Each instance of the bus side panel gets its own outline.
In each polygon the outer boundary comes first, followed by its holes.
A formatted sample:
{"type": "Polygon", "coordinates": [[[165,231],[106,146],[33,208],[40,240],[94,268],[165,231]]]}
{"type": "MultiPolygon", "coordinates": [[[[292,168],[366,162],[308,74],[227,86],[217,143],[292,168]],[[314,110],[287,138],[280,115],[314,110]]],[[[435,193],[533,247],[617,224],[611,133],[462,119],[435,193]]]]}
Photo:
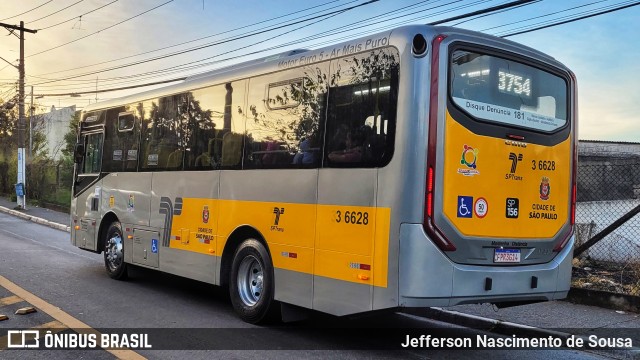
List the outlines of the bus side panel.
{"type": "Polygon", "coordinates": [[[149,226],[150,203],[151,173],[124,172],[107,174],[102,181],[102,199],[101,204],[102,214],[112,211],[116,214],[123,227],[123,232],[125,226],[149,226]]]}
{"type": "MultiPolygon", "coordinates": [[[[100,202],[101,214],[101,218],[104,219],[104,215],[110,212],[115,214],[122,227],[124,239],[125,256],[124,260],[128,263],[133,263],[135,249],[134,248],[134,240],[127,237],[134,234],[133,227],[148,227],[149,223],[150,203],[151,173],[124,172],[107,174],[101,181],[101,198],[100,202]]],[[[106,223],[101,225],[106,228],[111,224],[106,223]]]]}
{"type": "Polygon", "coordinates": [[[193,171],[191,172],[157,172],[152,175],[152,190],[151,203],[150,226],[160,232],[157,247],[159,254],[160,270],[179,275],[211,283],[215,282],[219,258],[216,253],[217,211],[217,201],[219,185],[219,171],[193,171]]]}
{"type": "Polygon", "coordinates": [[[375,268],[378,265],[373,262],[374,243],[376,223],[376,203],[375,198],[377,182],[377,169],[320,169],[318,188],[318,222],[315,248],[316,254],[314,269],[314,296],[313,309],[337,315],[343,315],[371,310],[375,268]],[[366,215],[367,221],[361,220],[366,215]]]}
{"type": "MultiPolygon", "coordinates": [[[[430,57],[415,58],[411,53],[410,45],[414,32],[406,34],[395,32],[398,41],[392,43],[400,49],[401,56],[397,111],[393,158],[388,165],[378,170],[377,209],[390,209],[388,228],[386,230],[379,227],[376,232],[376,244],[382,240],[387,241],[387,287],[376,286],[373,290],[373,310],[399,306],[400,260],[400,231],[402,223],[421,223],[423,218],[425,180],[426,176],[426,151],[428,104],[428,88],[430,72],[430,57]]],[[[425,38],[431,38],[434,34],[424,33],[425,38]]],[[[376,258],[380,255],[376,252],[376,258]]]]}
{"type": "Polygon", "coordinates": [[[101,215],[99,206],[100,202],[101,181],[97,181],[77,195],[76,201],[75,214],[72,218],[78,222],[71,225],[80,226],[78,230],[73,229],[72,238],[75,246],[92,251],[96,251],[98,242],[98,228],[101,215]]]}
{"type": "Polygon", "coordinates": [[[313,284],[313,271],[317,189],[318,169],[262,169],[260,170],[222,171],[220,182],[220,200],[218,253],[222,252],[225,244],[232,232],[240,226],[247,225],[257,230],[264,238],[267,243],[274,267],[275,283],[275,300],[310,308],[312,304],[313,284]]]}
{"type": "Polygon", "coordinates": [[[162,250],[162,255],[160,258],[160,269],[165,272],[212,284],[217,285],[215,280],[219,265],[219,257],[164,247],[162,250]]]}

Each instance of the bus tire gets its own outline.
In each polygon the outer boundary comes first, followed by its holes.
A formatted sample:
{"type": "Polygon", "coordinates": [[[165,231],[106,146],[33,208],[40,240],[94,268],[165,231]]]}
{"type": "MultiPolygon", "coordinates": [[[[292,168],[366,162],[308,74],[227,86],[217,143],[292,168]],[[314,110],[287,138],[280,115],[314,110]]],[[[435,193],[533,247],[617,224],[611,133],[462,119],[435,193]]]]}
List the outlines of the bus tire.
{"type": "Polygon", "coordinates": [[[229,287],[231,301],[235,311],[243,321],[254,324],[274,320],[277,314],[278,307],[274,298],[274,270],[270,256],[264,245],[256,239],[249,238],[242,242],[235,252],[231,269],[229,287]]]}
{"type": "Polygon", "coordinates": [[[124,241],[121,226],[119,222],[113,222],[107,229],[104,241],[104,259],[107,272],[110,277],[117,280],[124,280],[128,277],[127,265],[124,260],[124,241]]]}

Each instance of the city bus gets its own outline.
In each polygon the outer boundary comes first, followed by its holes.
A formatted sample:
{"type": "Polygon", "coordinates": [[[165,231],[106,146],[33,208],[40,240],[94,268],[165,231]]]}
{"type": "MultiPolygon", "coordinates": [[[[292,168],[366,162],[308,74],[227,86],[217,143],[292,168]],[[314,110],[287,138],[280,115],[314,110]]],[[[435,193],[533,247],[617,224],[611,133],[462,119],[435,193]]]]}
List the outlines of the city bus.
{"type": "Polygon", "coordinates": [[[125,279],[131,266],[156,270],[228,288],[233,308],[244,321],[258,323],[287,312],[314,310],[339,316],[389,309],[488,303],[505,306],[565,298],[570,286],[576,194],[576,78],[570,70],[550,56],[508,40],[462,29],[416,25],[403,27],[314,50],[295,50],[198,74],[170,86],[87,106],[83,111],[75,153],[76,162],[71,209],[71,242],[79,248],[103,254],[107,274],[114,279],[125,279]]]}

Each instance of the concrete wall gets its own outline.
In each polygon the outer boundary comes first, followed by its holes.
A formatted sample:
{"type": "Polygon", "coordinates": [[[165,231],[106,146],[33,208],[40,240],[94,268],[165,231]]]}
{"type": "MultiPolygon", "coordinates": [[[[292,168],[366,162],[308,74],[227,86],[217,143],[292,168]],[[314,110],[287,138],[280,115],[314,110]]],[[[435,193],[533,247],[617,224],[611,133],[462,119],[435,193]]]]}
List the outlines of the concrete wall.
{"type": "Polygon", "coordinates": [[[627,158],[636,158],[640,157],[640,143],[620,142],[603,141],[583,140],[579,140],[578,151],[580,157],[590,157],[594,156],[598,157],[627,158]]]}
{"type": "Polygon", "coordinates": [[[61,149],[65,147],[64,135],[69,131],[69,124],[73,118],[75,111],[75,105],[73,106],[56,109],[53,105],[50,112],[43,115],[41,121],[38,125],[45,135],[46,139],[48,153],[51,158],[58,161],[62,155],[61,149]]]}
{"type": "Polygon", "coordinates": [[[640,192],[640,143],[621,143],[598,141],[580,141],[578,148],[579,159],[578,164],[578,202],[592,201],[625,200],[637,198],[640,192]]]}

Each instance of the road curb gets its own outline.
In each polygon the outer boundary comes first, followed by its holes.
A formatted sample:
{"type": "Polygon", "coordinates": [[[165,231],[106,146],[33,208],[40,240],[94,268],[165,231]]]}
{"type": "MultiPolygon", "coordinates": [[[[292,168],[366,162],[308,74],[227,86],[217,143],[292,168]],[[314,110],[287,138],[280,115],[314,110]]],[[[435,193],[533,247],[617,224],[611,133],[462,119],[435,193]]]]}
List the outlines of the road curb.
{"type": "Polygon", "coordinates": [[[15,216],[27,220],[52,228],[63,231],[70,232],[70,227],[66,225],[54,222],[38,217],[26,214],[22,212],[4,207],[0,205],[0,212],[6,213],[10,215],[15,216]]]}
{"type": "Polygon", "coordinates": [[[526,337],[549,337],[560,338],[564,340],[575,335],[569,333],[541,328],[505,321],[487,318],[475,315],[467,314],[456,311],[448,310],[436,307],[422,309],[402,309],[403,313],[420,316],[439,321],[484,331],[488,331],[505,335],[516,335],[526,337]]]}

